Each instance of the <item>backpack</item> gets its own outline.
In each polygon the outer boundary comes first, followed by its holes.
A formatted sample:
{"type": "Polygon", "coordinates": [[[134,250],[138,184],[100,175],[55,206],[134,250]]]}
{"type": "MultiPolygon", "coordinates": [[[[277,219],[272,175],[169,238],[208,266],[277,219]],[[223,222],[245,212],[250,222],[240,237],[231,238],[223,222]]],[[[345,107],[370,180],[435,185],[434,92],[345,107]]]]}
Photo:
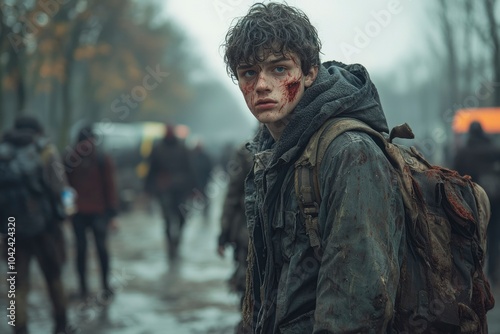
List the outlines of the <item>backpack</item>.
{"type": "Polygon", "coordinates": [[[43,148],[39,142],[35,142],[22,146],[16,146],[6,142],[1,142],[0,148],[0,233],[6,235],[13,237],[32,237],[43,231],[47,226],[48,217],[47,215],[51,210],[51,203],[48,195],[43,177],[43,166],[41,152],[43,148]]]}
{"type": "Polygon", "coordinates": [[[380,147],[397,173],[405,209],[405,218],[407,251],[401,267],[392,328],[399,333],[488,333],[486,312],[494,307],[494,300],[487,280],[483,271],[486,245],[486,233],[490,212],[489,200],[483,189],[466,176],[461,176],[455,171],[432,165],[414,148],[392,143],[393,138],[413,138],[413,133],[406,123],[394,128],[388,137],[376,131],[361,121],[347,118],[331,118],[313,136],[299,159],[295,162],[295,190],[299,200],[300,211],[305,220],[306,232],[317,256],[321,257],[322,253],[318,225],[319,206],[321,199],[318,183],[318,167],[330,143],[339,135],[347,131],[358,131],[368,133],[380,147]]]}

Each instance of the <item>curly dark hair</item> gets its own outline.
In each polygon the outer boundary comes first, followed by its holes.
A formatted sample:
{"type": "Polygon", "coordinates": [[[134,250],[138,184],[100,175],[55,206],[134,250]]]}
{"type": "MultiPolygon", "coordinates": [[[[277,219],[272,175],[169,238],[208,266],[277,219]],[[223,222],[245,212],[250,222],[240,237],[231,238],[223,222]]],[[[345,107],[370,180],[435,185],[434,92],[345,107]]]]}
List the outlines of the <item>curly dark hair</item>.
{"type": "Polygon", "coordinates": [[[231,27],[226,35],[224,44],[222,45],[225,49],[224,59],[228,73],[232,78],[237,80],[237,66],[242,63],[253,64],[263,61],[269,54],[284,55],[290,52],[294,53],[300,58],[302,73],[307,74],[311,67],[320,64],[319,56],[321,45],[316,29],[302,10],[284,4],[271,2],[267,4],[259,3],[252,5],[247,14],[239,19],[235,25],[231,27]]]}

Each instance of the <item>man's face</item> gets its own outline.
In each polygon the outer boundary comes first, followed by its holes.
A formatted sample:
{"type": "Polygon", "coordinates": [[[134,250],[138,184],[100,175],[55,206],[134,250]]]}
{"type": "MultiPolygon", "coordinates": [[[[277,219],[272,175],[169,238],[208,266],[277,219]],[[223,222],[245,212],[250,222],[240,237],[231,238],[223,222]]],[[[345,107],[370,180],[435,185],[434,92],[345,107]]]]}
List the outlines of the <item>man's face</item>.
{"type": "Polygon", "coordinates": [[[312,84],[317,74],[317,67],[312,67],[307,76],[302,73],[300,61],[296,55],[292,53],[288,53],[284,55],[276,55],[271,53],[264,61],[254,64],[241,64],[237,67],[238,85],[243,94],[247,105],[252,113],[261,123],[270,124],[285,120],[292,112],[304,94],[304,89],[312,84]]]}

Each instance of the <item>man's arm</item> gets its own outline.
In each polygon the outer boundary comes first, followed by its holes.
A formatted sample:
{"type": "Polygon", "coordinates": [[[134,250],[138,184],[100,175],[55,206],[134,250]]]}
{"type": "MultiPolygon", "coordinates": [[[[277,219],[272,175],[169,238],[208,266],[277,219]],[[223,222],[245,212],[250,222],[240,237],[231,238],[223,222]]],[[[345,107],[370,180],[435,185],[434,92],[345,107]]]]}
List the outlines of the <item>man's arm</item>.
{"type": "Polygon", "coordinates": [[[325,154],[320,171],[320,181],[322,197],[319,219],[320,233],[322,240],[323,255],[318,278],[314,333],[385,333],[392,316],[399,278],[401,243],[403,239],[404,227],[404,208],[398,189],[397,179],[383,153],[366,134],[348,132],[334,141],[325,154]]]}

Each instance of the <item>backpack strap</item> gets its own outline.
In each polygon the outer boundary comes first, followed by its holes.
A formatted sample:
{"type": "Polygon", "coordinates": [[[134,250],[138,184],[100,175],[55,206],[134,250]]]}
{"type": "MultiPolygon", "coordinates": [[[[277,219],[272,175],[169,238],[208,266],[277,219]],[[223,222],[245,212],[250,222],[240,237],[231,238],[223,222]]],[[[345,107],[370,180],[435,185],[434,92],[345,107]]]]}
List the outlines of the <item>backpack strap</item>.
{"type": "Polygon", "coordinates": [[[309,237],[310,243],[319,259],[322,255],[321,242],[318,223],[319,209],[321,202],[321,196],[319,184],[318,168],[331,142],[340,135],[348,131],[358,131],[367,133],[373,138],[378,141],[378,144],[387,150],[387,146],[391,145],[390,140],[395,137],[412,138],[413,134],[406,123],[393,129],[388,139],[365,123],[361,121],[351,118],[329,118],[311,138],[302,154],[295,164],[295,190],[298,200],[299,207],[302,215],[305,220],[306,233],[309,237]]]}

